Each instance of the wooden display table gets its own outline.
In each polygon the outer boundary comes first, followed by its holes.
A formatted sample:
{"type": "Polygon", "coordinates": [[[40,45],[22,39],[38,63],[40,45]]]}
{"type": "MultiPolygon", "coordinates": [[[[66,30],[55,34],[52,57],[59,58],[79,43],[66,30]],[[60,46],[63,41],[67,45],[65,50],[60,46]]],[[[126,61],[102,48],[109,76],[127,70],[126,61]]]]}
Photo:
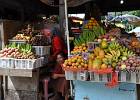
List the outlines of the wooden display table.
{"type": "Polygon", "coordinates": [[[0,75],[4,77],[3,79],[4,83],[4,94],[5,100],[40,100],[39,97],[38,93],[39,79],[39,68],[31,70],[32,69],[6,69],[0,68],[0,75]]]}

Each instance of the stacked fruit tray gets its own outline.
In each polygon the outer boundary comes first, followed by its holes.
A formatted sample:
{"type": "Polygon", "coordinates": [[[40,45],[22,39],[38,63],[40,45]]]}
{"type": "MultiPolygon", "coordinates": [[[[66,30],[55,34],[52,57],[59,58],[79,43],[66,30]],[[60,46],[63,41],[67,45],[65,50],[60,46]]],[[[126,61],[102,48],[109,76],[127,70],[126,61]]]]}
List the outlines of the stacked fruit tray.
{"type": "Polygon", "coordinates": [[[4,48],[4,49],[0,51],[0,62],[1,66],[0,67],[3,68],[10,68],[14,69],[12,68],[19,69],[31,69],[39,67],[41,67],[43,62],[43,58],[37,58],[32,51],[32,46],[28,44],[20,44],[12,43],[8,45],[4,48]]]}

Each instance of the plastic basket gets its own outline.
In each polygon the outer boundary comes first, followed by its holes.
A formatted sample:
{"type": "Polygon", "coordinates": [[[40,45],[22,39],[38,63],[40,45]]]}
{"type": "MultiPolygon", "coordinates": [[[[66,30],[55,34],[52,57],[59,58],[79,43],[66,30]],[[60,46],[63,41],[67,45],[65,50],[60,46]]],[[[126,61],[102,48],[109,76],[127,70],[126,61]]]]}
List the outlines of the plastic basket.
{"type": "Polygon", "coordinates": [[[90,81],[95,82],[110,82],[112,78],[112,73],[104,74],[98,74],[94,72],[89,72],[90,77],[90,81]]]}
{"type": "Polygon", "coordinates": [[[0,67],[3,68],[14,68],[14,59],[12,58],[0,58],[0,62],[1,66],[0,67]]]}
{"type": "Polygon", "coordinates": [[[86,71],[77,71],[79,72],[75,72],[77,73],[77,77],[76,78],[77,80],[86,81],[88,80],[88,72],[86,71]]]}
{"type": "Polygon", "coordinates": [[[39,56],[50,55],[50,52],[51,46],[33,46],[34,50],[35,50],[35,54],[39,56]]]}
{"type": "Polygon", "coordinates": [[[26,59],[15,59],[15,69],[27,69],[27,64],[28,66],[27,62],[28,64],[28,60],[26,59]]]}
{"type": "Polygon", "coordinates": [[[134,71],[120,71],[119,70],[118,75],[119,82],[126,82],[131,83],[140,84],[140,78],[139,74],[140,74],[138,70],[138,72],[134,71]]]}
{"type": "Polygon", "coordinates": [[[65,71],[65,76],[66,80],[76,80],[77,78],[77,72],[69,71],[65,71]]]}

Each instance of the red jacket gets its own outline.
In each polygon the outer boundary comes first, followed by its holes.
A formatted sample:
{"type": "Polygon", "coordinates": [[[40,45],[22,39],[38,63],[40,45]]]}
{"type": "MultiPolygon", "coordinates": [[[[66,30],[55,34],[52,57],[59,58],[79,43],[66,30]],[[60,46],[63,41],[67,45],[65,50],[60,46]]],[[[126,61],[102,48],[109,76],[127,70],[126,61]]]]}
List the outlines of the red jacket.
{"type": "Polygon", "coordinates": [[[66,54],[67,52],[64,42],[59,36],[54,36],[52,40],[52,49],[53,55],[55,58],[57,54],[61,52],[62,52],[66,54]]]}

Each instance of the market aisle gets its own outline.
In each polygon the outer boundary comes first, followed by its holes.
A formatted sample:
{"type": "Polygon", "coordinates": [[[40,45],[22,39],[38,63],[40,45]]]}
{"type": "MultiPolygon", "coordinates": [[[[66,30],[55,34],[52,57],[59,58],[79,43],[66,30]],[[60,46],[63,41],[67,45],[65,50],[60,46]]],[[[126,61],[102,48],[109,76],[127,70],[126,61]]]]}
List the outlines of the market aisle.
{"type": "Polygon", "coordinates": [[[87,96],[89,99],[90,100],[136,100],[137,96],[136,98],[136,86],[135,84],[131,84],[123,83],[118,87],[112,89],[112,88],[110,89],[105,87],[103,83],[97,83],[87,82],[79,81],[75,81],[75,91],[76,89],[75,96],[75,100],[83,100],[83,98],[87,96]],[[120,87],[120,91],[119,89],[120,87]]]}

